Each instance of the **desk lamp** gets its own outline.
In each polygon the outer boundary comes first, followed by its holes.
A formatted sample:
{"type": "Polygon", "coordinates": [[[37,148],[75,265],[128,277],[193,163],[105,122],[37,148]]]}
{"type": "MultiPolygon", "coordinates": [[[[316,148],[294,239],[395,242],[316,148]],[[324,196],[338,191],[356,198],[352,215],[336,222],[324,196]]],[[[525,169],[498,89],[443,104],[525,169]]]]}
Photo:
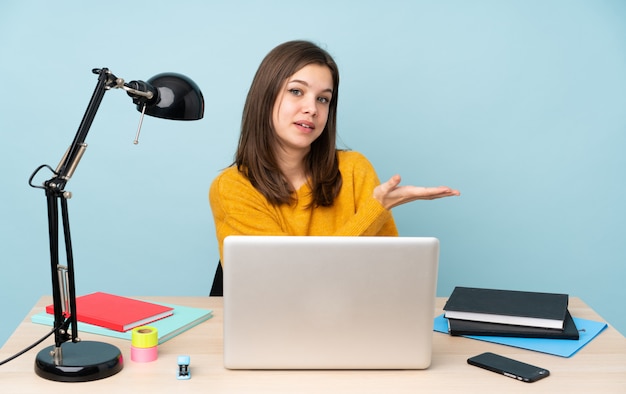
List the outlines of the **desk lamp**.
{"type": "Polygon", "coordinates": [[[201,91],[193,81],[183,75],[172,73],[158,74],[147,81],[132,81],[128,83],[112,74],[107,68],[92,70],[98,77],[97,84],[74,139],[55,170],[46,164],[37,168],[29,180],[30,187],[44,189],[47,200],[48,224],[50,246],[55,344],[40,351],[35,360],[35,371],[40,377],[51,380],[69,382],[93,381],[111,376],[122,370],[123,366],[122,354],[118,348],[110,344],[93,341],[81,341],[78,335],[77,325],[74,268],[68,215],[67,200],[72,194],[64,189],[73,174],[87,147],[86,138],[97,111],[106,91],[119,88],[125,90],[141,113],[139,125],[134,143],[138,143],[138,139],[144,115],[176,120],[197,120],[203,118],[204,102],[201,91]],[[59,206],[60,204],[66,255],[66,264],[61,264],[59,258],[59,206]],[[52,178],[44,182],[42,186],[33,185],[33,178],[43,168],[49,169],[53,174],[52,178]]]}

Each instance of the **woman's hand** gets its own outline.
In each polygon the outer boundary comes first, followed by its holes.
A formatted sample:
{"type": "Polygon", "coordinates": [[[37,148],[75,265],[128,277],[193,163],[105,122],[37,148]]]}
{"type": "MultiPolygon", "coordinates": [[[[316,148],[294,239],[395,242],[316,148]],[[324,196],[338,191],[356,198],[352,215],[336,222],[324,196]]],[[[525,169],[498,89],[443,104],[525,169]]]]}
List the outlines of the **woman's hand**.
{"type": "Polygon", "coordinates": [[[460,192],[445,186],[433,187],[405,186],[399,186],[401,179],[400,175],[395,175],[387,181],[381,184],[374,189],[373,196],[377,200],[388,210],[402,204],[417,200],[430,200],[452,196],[459,196],[460,192]]]}

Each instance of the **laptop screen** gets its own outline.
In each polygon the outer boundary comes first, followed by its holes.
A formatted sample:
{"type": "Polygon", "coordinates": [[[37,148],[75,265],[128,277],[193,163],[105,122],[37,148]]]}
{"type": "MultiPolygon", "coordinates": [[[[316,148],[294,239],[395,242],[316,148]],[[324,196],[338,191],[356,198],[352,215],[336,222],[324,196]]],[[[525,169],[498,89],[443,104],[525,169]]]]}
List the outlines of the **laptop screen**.
{"type": "Polygon", "coordinates": [[[439,250],[439,240],[427,237],[340,237],[233,236],[225,238],[224,247],[224,366],[233,369],[423,369],[430,365],[431,357],[433,320],[439,250]]]}

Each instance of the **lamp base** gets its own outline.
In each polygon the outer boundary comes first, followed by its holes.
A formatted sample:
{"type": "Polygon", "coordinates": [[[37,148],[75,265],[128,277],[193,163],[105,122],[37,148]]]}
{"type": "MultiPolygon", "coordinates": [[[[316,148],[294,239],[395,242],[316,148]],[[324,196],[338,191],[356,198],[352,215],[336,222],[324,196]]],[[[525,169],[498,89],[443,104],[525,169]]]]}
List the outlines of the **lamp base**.
{"type": "Polygon", "coordinates": [[[66,382],[83,382],[97,380],[109,377],[121,371],[123,367],[123,358],[120,350],[116,347],[106,343],[91,341],[83,341],[75,343],[69,342],[61,343],[62,355],[62,360],[61,364],[56,364],[53,359],[51,352],[55,349],[54,345],[45,348],[38,353],[35,362],[35,371],[38,376],[50,380],[66,382]]]}

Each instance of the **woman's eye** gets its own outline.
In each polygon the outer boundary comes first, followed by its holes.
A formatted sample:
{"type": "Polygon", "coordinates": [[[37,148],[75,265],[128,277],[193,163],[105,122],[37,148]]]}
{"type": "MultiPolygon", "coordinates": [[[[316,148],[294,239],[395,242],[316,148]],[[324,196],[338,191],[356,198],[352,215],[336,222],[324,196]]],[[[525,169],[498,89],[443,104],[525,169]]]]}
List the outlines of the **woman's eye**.
{"type": "Polygon", "coordinates": [[[289,89],[289,92],[294,95],[296,96],[300,96],[302,95],[302,91],[299,89],[295,89],[296,88],[292,89],[289,89]]]}
{"type": "Polygon", "coordinates": [[[330,98],[324,97],[319,97],[318,100],[320,103],[327,104],[330,102],[330,98]]]}

